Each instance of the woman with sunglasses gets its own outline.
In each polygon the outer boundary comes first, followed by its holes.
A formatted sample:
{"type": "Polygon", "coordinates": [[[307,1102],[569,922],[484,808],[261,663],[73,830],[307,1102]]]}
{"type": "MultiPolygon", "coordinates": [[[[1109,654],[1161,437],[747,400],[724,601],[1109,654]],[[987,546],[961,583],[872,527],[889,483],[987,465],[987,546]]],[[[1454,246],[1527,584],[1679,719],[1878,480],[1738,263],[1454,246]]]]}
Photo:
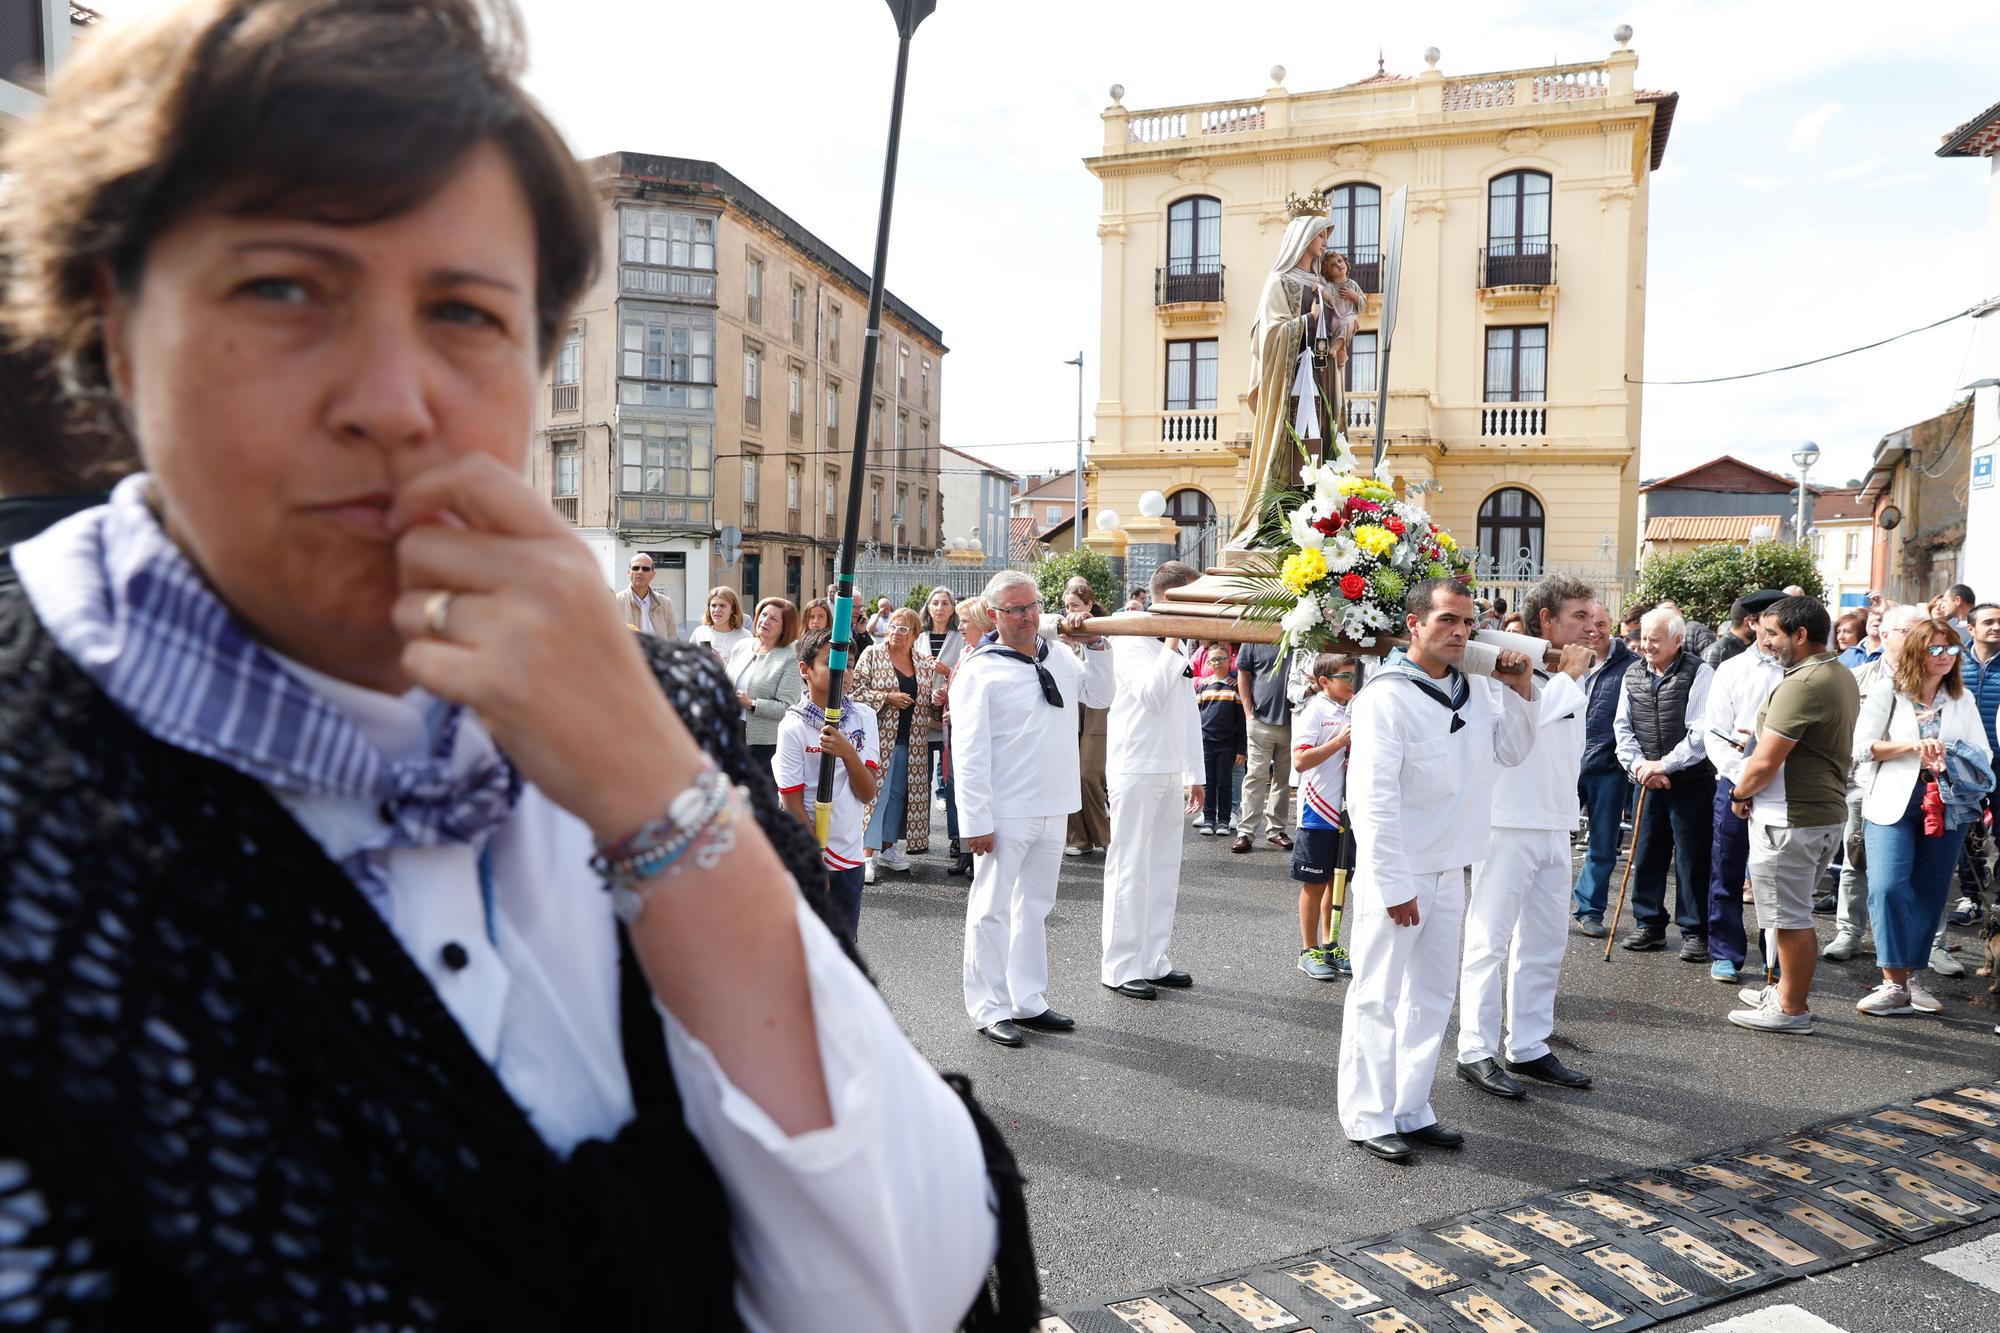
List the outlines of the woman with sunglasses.
{"type": "Polygon", "coordinates": [[[1895,659],[1864,695],[1855,729],[1856,783],[1861,792],[1869,894],[1882,982],[1856,1005],[1860,1013],[1877,1016],[1941,1012],[1942,1004],[1917,978],[1931,958],[1933,935],[1939,929],[1963,839],[1938,788],[1952,748],[1962,744],[1992,763],[1983,723],[1961,677],[1959,635],[1946,623],[1934,620],[1912,627],[1895,659]]]}

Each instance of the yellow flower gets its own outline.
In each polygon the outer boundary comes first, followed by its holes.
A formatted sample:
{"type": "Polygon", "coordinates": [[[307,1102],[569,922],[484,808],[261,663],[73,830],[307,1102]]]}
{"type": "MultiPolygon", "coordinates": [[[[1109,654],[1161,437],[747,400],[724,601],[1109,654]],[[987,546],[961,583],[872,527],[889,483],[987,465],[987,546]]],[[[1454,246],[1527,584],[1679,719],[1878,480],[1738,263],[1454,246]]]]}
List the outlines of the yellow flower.
{"type": "Polygon", "coordinates": [[[1285,588],[1294,596],[1303,596],[1307,589],[1325,577],[1328,571],[1324,553],[1319,548],[1304,548],[1287,557],[1282,567],[1280,577],[1285,588]]]}
{"type": "Polygon", "coordinates": [[[1457,550],[1457,544],[1452,536],[1448,532],[1441,530],[1436,535],[1436,540],[1439,546],[1447,552],[1453,552],[1457,550]]]}
{"type": "Polygon", "coordinates": [[[1388,554],[1395,546],[1398,540],[1397,536],[1385,528],[1375,524],[1370,524],[1353,530],[1352,535],[1357,546],[1370,555],[1379,558],[1388,554]]]}

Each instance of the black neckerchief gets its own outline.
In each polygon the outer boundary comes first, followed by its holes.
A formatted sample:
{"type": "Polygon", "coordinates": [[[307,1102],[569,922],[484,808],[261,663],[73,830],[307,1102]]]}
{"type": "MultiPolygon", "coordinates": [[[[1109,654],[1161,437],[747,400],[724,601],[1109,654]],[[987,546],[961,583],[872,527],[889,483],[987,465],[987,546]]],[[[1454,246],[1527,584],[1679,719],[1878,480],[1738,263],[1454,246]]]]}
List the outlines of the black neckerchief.
{"type": "Polygon", "coordinates": [[[1454,733],[1467,725],[1459,712],[1469,702],[1471,695],[1468,679],[1455,668],[1448,668],[1446,680],[1453,687],[1450,695],[1426,677],[1421,678],[1414,673],[1399,671],[1395,674],[1408,680],[1441,706],[1452,711],[1452,719],[1448,734],[1454,733]]]}
{"type": "Polygon", "coordinates": [[[983,651],[1028,665],[1035,669],[1046,702],[1053,707],[1063,707],[1063,701],[1059,688],[1050,672],[1043,664],[1049,653],[1049,644],[1047,640],[1039,640],[1036,655],[1032,657],[1006,646],[999,640],[995,630],[983,641],[983,651]]]}

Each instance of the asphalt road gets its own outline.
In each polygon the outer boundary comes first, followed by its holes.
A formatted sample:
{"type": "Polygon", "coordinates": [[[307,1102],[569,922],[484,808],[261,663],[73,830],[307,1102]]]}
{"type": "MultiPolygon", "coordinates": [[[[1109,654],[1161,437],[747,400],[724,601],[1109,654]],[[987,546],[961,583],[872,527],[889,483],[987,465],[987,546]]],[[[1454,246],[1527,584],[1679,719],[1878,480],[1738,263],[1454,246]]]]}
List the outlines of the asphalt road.
{"type": "MultiPolygon", "coordinates": [[[[1464,1152],[1429,1152],[1409,1166],[1376,1162],[1345,1142],[1334,1115],[1335,1066],[1344,982],[1316,983],[1296,970],[1296,894],[1285,854],[1262,843],[1250,855],[1230,855],[1226,839],[1188,835],[1172,961],[1194,973],[1196,987],[1146,1003],[1118,996],[1097,984],[1102,854],[1064,859],[1058,901],[1048,923],[1052,1005],[1079,1020],[1072,1035],[1030,1034],[1025,1049],[1003,1049],[980,1037],[963,1011],[959,976],[966,880],[945,878],[941,818],[930,857],[866,890],[860,944],[904,1029],[938,1068],[966,1072],[1023,1163],[1046,1295],[1053,1306],[1118,1295],[1519,1198],[1566,1184],[1695,1156],[1833,1115],[2000,1072],[1995,1006],[1983,979],[1936,980],[1945,1014],[1927,1018],[1865,1019],[1852,1006],[1877,978],[1869,959],[1822,964],[1813,991],[1819,1034],[1805,1039],[1751,1033],[1724,1022],[1736,994],[1669,952],[1602,958],[1602,942],[1572,936],[1557,1008],[1557,1053],[1598,1080],[1590,1092],[1535,1088],[1523,1103],[1497,1100],[1452,1077],[1455,1028],[1447,1036],[1433,1100],[1444,1122],[1469,1134],[1464,1152]]],[[[1849,1333],[1934,1326],[1869,1302],[1871,1271],[1918,1288],[1936,1274],[1916,1260],[1885,1256],[1815,1281],[1815,1289],[1854,1293],[1849,1333]]],[[[2000,1311],[1957,1321],[1954,1328],[2000,1330],[2000,1311]]],[[[1795,1283],[1741,1307],[1785,1300],[1795,1283]]],[[[1711,1321],[1740,1307],[1712,1307],[1711,1321]]]]}

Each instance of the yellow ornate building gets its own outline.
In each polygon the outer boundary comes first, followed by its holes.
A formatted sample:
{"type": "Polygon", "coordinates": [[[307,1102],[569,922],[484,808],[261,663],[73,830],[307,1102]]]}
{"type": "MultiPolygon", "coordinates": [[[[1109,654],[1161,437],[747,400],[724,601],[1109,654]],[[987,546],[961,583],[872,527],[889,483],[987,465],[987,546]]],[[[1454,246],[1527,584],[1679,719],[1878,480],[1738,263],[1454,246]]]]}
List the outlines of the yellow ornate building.
{"type": "MultiPolygon", "coordinates": [[[[1241,507],[1253,414],[1246,403],[1251,319],[1284,228],[1286,195],[1323,190],[1332,209],[1333,238],[1370,297],[1350,359],[1346,430],[1365,460],[1381,412],[1394,470],[1417,485],[1437,520],[1517,578],[1552,564],[1631,567],[1636,522],[1640,409],[1649,180],[1664,151],[1678,94],[1637,91],[1630,29],[1620,28],[1617,48],[1601,61],[1456,77],[1441,73],[1435,48],[1415,78],[1382,73],[1331,91],[1290,93],[1278,67],[1262,98],[1135,111],[1122,105],[1122,86],[1104,113],[1104,150],[1085,164],[1103,182],[1101,391],[1089,471],[1090,513],[1116,512],[1133,543],[1163,543],[1221,518],[1224,533],[1241,507]],[[1381,247],[1388,202],[1400,186],[1410,192],[1386,405],[1374,393],[1381,314],[1381,247]],[[1154,489],[1168,498],[1164,517],[1141,518],[1138,497],[1154,489]]],[[[1101,550],[1118,545],[1113,533],[1089,536],[1101,550]]]]}

